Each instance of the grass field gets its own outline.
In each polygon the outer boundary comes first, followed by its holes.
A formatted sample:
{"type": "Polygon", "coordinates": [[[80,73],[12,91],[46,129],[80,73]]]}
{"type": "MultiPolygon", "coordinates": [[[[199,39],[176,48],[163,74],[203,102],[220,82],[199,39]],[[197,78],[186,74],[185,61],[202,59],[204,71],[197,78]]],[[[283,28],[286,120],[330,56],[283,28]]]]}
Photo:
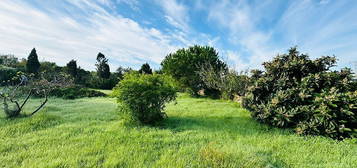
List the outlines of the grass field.
{"type": "MultiPolygon", "coordinates": [[[[258,123],[251,119],[248,112],[235,103],[221,100],[199,99],[192,98],[181,94],[176,103],[170,103],[166,110],[169,118],[164,121],[162,125],[155,127],[148,127],[126,128],[121,125],[116,110],[115,98],[89,98],[74,100],[51,99],[44,110],[32,117],[9,120],[5,119],[1,110],[0,125],[0,167],[136,167],[228,167],[291,167],[318,168],[334,167],[348,168],[357,167],[357,145],[356,140],[348,140],[341,142],[321,137],[304,137],[296,135],[290,131],[272,128],[258,123]]],[[[28,112],[41,100],[35,100],[25,108],[28,112]]]]}

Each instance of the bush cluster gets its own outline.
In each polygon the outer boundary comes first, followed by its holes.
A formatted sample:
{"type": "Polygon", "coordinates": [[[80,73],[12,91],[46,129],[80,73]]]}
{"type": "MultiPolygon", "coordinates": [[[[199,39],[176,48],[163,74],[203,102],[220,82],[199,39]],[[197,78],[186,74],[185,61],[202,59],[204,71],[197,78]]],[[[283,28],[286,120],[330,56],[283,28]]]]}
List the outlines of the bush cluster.
{"type": "Polygon", "coordinates": [[[18,71],[14,68],[1,65],[0,66],[0,86],[2,86],[8,84],[16,74],[17,72],[18,71]]]}
{"type": "Polygon", "coordinates": [[[130,73],[125,75],[123,80],[119,82],[119,83],[114,89],[113,95],[117,97],[120,108],[127,121],[143,124],[153,124],[165,118],[166,115],[163,111],[165,104],[176,99],[176,92],[175,85],[173,81],[170,77],[163,75],[155,74],[151,75],[135,73],[130,73]]]}
{"type": "Polygon", "coordinates": [[[244,96],[251,81],[247,74],[242,73],[244,72],[239,73],[233,69],[223,68],[217,69],[213,68],[210,64],[204,64],[200,66],[200,71],[198,71],[198,73],[201,79],[205,84],[207,86],[214,89],[218,90],[220,98],[225,99],[232,99],[232,100],[238,96],[244,96]]]}
{"type": "Polygon", "coordinates": [[[312,60],[305,54],[300,54],[295,48],[291,48],[288,54],[279,55],[270,62],[264,62],[265,72],[255,73],[255,83],[249,89],[243,100],[243,105],[251,111],[253,118],[261,122],[280,127],[284,127],[295,128],[298,134],[322,135],[338,139],[356,136],[357,128],[357,93],[356,82],[350,69],[343,69],[340,71],[331,71],[330,68],[334,66],[336,62],[336,58],[327,56],[312,60]]]}
{"type": "Polygon", "coordinates": [[[99,91],[79,86],[79,85],[74,86],[61,88],[57,88],[51,91],[52,92],[48,95],[62,98],[67,99],[73,99],[87,97],[102,97],[106,96],[105,94],[99,91]]]}

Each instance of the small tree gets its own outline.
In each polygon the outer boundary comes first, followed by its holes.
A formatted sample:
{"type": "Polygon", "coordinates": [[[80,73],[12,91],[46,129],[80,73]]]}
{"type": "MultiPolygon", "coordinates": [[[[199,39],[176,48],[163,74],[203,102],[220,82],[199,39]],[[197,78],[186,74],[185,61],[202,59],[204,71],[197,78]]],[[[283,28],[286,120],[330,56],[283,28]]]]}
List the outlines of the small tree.
{"type": "Polygon", "coordinates": [[[249,77],[246,75],[241,73],[241,74],[232,69],[229,69],[222,67],[219,69],[215,69],[211,64],[207,63],[202,65],[201,66],[200,70],[198,73],[205,85],[211,88],[219,90],[221,95],[221,98],[226,99],[232,99],[236,96],[243,96],[247,90],[248,87],[250,83],[249,77]]]}
{"type": "Polygon", "coordinates": [[[36,54],[36,50],[34,47],[28,57],[28,59],[26,65],[26,69],[28,73],[38,74],[40,67],[40,63],[38,59],[37,52],[36,54]]]}
{"type": "Polygon", "coordinates": [[[146,63],[142,65],[140,71],[139,69],[139,73],[144,74],[152,74],[152,70],[149,64],[147,63],[146,63]]]}
{"type": "Polygon", "coordinates": [[[41,79],[31,80],[25,75],[20,73],[17,78],[22,82],[13,87],[12,86],[8,86],[4,88],[0,91],[0,97],[3,101],[3,108],[5,113],[8,118],[18,117],[21,113],[24,107],[32,95],[40,95],[44,97],[44,101],[29,115],[33,115],[42,109],[48,101],[48,96],[50,92],[54,89],[59,87],[63,87],[71,84],[71,81],[66,79],[64,76],[58,76],[51,81],[47,81],[46,79],[41,79]],[[23,95],[27,95],[24,98],[23,95]],[[22,104],[21,99],[23,99],[22,104]]]}
{"type": "Polygon", "coordinates": [[[105,79],[109,79],[110,75],[110,68],[108,63],[108,59],[105,56],[105,55],[99,52],[96,59],[97,61],[96,65],[97,69],[97,75],[101,78],[105,79]]]}

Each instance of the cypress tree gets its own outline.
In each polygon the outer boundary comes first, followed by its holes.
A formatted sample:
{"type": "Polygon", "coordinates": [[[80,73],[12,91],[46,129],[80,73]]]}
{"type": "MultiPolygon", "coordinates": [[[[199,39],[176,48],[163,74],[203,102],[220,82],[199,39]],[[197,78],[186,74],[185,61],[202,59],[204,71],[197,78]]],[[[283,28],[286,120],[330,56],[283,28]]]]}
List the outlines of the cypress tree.
{"type": "Polygon", "coordinates": [[[40,63],[38,59],[38,54],[37,56],[36,50],[34,47],[28,57],[28,59],[26,65],[26,69],[28,73],[38,74],[40,67],[40,63]]]}

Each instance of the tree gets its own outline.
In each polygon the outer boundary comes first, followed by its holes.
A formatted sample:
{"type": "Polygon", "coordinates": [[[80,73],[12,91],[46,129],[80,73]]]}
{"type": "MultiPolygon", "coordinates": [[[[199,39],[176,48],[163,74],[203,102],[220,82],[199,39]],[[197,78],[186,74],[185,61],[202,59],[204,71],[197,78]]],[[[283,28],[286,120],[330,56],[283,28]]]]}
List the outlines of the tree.
{"type": "Polygon", "coordinates": [[[105,56],[105,55],[99,52],[97,56],[97,61],[96,65],[97,69],[97,75],[101,78],[105,79],[109,79],[110,75],[110,68],[108,64],[108,60],[105,56]]]}
{"type": "Polygon", "coordinates": [[[248,75],[244,74],[244,72],[239,73],[233,69],[222,68],[220,69],[215,69],[209,64],[205,64],[200,67],[201,68],[199,74],[201,78],[201,79],[205,84],[207,86],[211,88],[219,90],[221,95],[220,94],[221,98],[226,99],[233,99],[237,96],[244,96],[245,92],[246,92],[250,82],[248,75]]]}
{"type": "Polygon", "coordinates": [[[41,79],[31,80],[30,76],[26,76],[23,74],[19,73],[16,78],[17,78],[21,81],[17,85],[13,86],[7,86],[0,89],[0,97],[2,101],[3,106],[3,110],[7,118],[12,118],[20,116],[20,115],[31,96],[36,95],[40,95],[45,98],[38,107],[34,109],[34,111],[30,113],[31,117],[33,115],[43,108],[48,101],[48,96],[54,89],[58,88],[62,88],[71,85],[71,80],[67,80],[66,76],[61,75],[57,75],[51,82],[45,79],[41,79]],[[22,101],[21,103],[21,99],[23,99],[22,101]]]}
{"type": "Polygon", "coordinates": [[[83,85],[88,87],[90,84],[91,76],[92,78],[90,71],[87,71],[83,69],[80,67],[78,67],[77,72],[77,76],[75,80],[75,84],[78,84],[83,85]]]}
{"type": "Polygon", "coordinates": [[[29,54],[26,66],[26,69],[28,73],[38,74],[40,67],[40,63],[38,59],[37,52],[36,54],[36,50],[37,49],[33,48],[30,54],[29,54]]]}
{"type": "Polygon", "coordinates": [[[196,45],[185,49],[184,48],[177,51],[166,56],[162,63],[161,62],[163,72],[172,76],[180,83],[182,88],[189,88],[192,92],[193,95],[197,95],[197,92],[202,89],[205,89],[205,93],[211,88],[207,87],[200,77],[198,73],[202,64],[210,64],[213,68],[218,70],[224,68],[228,67],[224,62],[220,60],[217,51],[213,47],[205,46],[200,46],[196,45]]]}
{"type": "Polygon", "coordinates": [[[75,80],[77,77],[78,71],[77,64],[75,60],[71,60],[68,64],[67,62],[66,69],[67,73],[73,77],[75,80]]]}
{"type": "Polygon", "coordinates": [[[45,62],[41,62],[41,66],[39,71],[41,75],[41,77],[46,79],[47,80],[52,80],[58,73],[62,71],[62,67],[60,67],[53,62],[43,61],[45,62]]]}
{"type": "Polygon", "coordinates": [[[147,63],[146,63],[142,65],[140,71],[139,69],[139,73],[144,74],[152,74],[152,70],[149,64],[147,63]]]}

